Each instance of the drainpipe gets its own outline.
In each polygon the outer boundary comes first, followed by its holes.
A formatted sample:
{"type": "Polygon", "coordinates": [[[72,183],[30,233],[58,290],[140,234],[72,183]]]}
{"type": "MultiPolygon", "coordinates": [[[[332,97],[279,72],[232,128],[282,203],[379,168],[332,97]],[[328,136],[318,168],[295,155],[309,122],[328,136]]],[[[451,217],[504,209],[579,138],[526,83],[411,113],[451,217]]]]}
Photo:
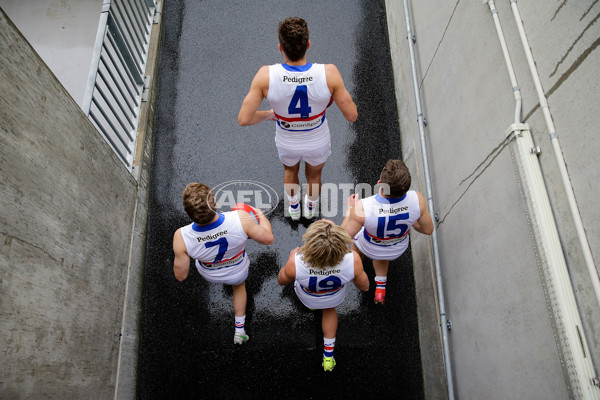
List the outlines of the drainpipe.
{"type": "Polygon", "coordinates": [[[534,83],[553,147],[561,175],[571,212],[575,225],[578,237],[583,253],[598,304],[600,305],[600,281],[597,270],[595,266],[591,251],[583,225],[581,217],[567,170],[562,151],[550,112],[549,107],[539,76],[524,29],[522,21],[517,4],[517,0],[510,0],[512,10],[515,19],[534,83]]]}
{"type": "MultiPolygon", "coordinates": [[[[409,14],[407,0],[403,0],[408,39],[414,89],[417,112],[420,140],[426,186],[426,194],[428,209],[434,215],[433,211],[435,210],[432,195],[432,188],[430,176],[424,129],[424,122],[421,104],[420,91],[419,91],[415,57],[413,35],[411,31],[411,20],[409,14]]],[[[434,260],[434,264],[439,307],[443,349],[449,400],[454,400],[454,388],[448,336],[449,322],[446,316],[444,295],[441,272],[436,230],[435,226],[431,238],[434,260]]]]}
{"type": "Polygon", "coordinates": [[[600,399],[600,393],[594,385],[596,379],[580,317],[568,273],[564,256],[540,167],[538,157],[539,151],[535,148],[528,125],[521,123],[521,96],[498,16],[498,12],[493,0],[483,0],[489,5],[501,45],[513,89],[516,106],[514,123],[506,130],[507,136],[514,135],[515,157],[522,183],[522,187],[526,200],[539,256],[544,270],[547,289],[558,333],[559,346],[566,371],[566,380],[575,398],[600,399]]]}

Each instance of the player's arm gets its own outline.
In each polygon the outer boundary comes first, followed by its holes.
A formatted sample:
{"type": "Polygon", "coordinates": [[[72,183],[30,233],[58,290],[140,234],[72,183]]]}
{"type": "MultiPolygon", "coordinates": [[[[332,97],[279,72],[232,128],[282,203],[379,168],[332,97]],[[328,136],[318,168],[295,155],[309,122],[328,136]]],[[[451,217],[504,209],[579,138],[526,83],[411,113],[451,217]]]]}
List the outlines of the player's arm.
{"type": "Polygon", "coordinates": [[[247,212],[243,210],[237,210],[244,230],[248,237],[262,244],[269,245],[274,242],[274,236],[272,232],[272,228],[270,222],[260,209],[252,207],[259,221],[258,225],[252,216],[247,212]]]}
{"type": "Polygon", "coordinates": [[[348,203],[348,208],[344,219],[341,226],[350,236],[350,237],[354,237],[360,230],[363,226],[365,221],[363,206],[361,201],[356,194],[352,194],[354,195],[349,196],[347,203],[348,203]]]}
{"type": "Polygon", "coordinates": [[[429,235],[433,233],[434,227],[433,221],[431,216],[427,207],[426,201],[424,197],[421,193],[417,192],[421,214],[420,218],[412,225],[418,232],[429,235]]]}
{"type": "Polygon", "coordinates": [[[355,278],[353,280],[354,285],[360,290],[364,292],[368,291],[369,287],[369,281],[368,277],[363,268],[362,260],[356,251],[352,251],[354,259],[354,274],[355,278]]]}
{"type": "Polygon", "coordinates": [[[292,283],[296,279],[295,258],[296,252],[299,250],[296,248],[291,251],[288,259],[285,265],[280,270],[278,276],[278,284],[282,286],[292,283]]]}
{"type": "Polygon", "coordinates": [[[351,122],[355,122],[358,116],[357,107],[345,86],[342,77],[337,68],[334,64],[326,64],[325,68],[327,84],[334,100],[336,104],[346,119],[351,122]]]}
{"type": "Polygon", "coordinates": [[[173,240],[173,248],[175,256],[174,260],[174,264],[173,268],[175,277],[178,281],[182,281],[186,279],[189,272],[190,260],[181,232],[181,228],[175,232],[173,240]]]}
{"type": "Polygon", "coordinates": [[[269,66],[264,66],[259,69],[252,82],[250,89],[243,102],[238,115],[238,121],[241,126],[253,125],[274,118],[273,110],[258,110],[268,90],[269,84],[269,66]]]}

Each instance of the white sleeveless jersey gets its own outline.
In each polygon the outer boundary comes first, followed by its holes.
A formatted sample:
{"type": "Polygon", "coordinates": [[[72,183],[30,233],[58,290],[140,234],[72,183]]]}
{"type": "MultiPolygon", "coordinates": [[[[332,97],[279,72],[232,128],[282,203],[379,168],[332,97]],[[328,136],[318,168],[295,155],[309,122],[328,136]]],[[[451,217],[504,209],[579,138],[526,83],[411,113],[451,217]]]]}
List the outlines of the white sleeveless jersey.
{"type": "Polygon", "coordinates": [[[301,254],[296,253],[295,257],[296,275],[296,280],[294,286],[296,294],[303,304],[309,308],[318,309],[322,309],[336,307],[344,300],[346,292],[346,283],[354,279],[354,257],[352,252],[345,255],[341,263],[334,267],[330,267],[324,270],[319,268],[313,268],[308,265],[306,265],[301,254]]]}
{"type": "Polygon", "coordinates": [[[249,260],[245,253],[245,246],[248,237],[244,231],[237,211],[218,213],[218,218],[215,222],[205,225],[190,224],[181,228],[181,232],[184,240],[188,255],[196,260],[195,264],[200,274],[208,281],[218,283],[226,283],[235,282],[248,271],[249,260]]]}
{"type": "Polygon", "coordinates": [[[267,100],[272,108],[277,119],[276,128],[276,141],[278,145],[289,146],[295,146],[300,145],[308,149],[329,145],[330,137],[329,130],[325,114],[326,109],[332,99],[332,97],[327,85],[324,64],[314,64],[308,63],[303,66],[292,66],[285,64],[269,65],[269,86],[267,100]]]}
{"type": "Polygon", "coordinates": [[[379,194],[361,200],[365,214],[365,221],[364,226],[354,238],[354,243],[363,254],[372,259],[379,260],[392,260],[398,258],[409,246],[409,231],[414,222],[420,218],[421,214],[418,196],[415,191],[408,191],[403,198],[385,198],[379,194]]]}

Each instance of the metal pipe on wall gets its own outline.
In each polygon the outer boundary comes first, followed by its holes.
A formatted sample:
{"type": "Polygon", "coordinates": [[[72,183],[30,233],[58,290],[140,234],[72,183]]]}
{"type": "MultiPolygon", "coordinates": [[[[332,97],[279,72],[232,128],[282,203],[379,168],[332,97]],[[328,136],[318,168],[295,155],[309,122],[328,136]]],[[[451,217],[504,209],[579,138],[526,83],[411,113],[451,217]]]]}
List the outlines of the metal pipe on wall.
{"type": "Polygon", "coordinates": [[[514,122],[507,130],[507,135],[514,134],[516,162],[523,182],[523,191],[527,201],[533,230],[539,249],[539,254],[547,274],[548,295],[551,299],[560,341],[563,358],[568,374],[567,380],[576,398],[600,399],[600,392],[593,386],[594,370],[590,358],[586,356],[589,352],[579,313],[575,303],[575,298],[568,275],[563,251],[561,247],[555,220],[553,215],[538,159],[537,151],[532,151],[534,146],[529,126],[521,123],[521,97],[512,63],[502,30],[494,0],[483,0],[489,6],[496,28],[515,96],[516,105],[514,122]]]}
{"type": "Polygon", "coordinates": [[[516,0],[510,0],[512,10],[534,83],[553,147],[571,212],[575,225],[579,241],[583,251],[586,264],[598,304],[600,305],[600,282],[584,227],[568,173],[562,151],[550,112],[549,107],[531,51],[521,18],[516,0]]]}
{"type": "MultiPolygon", "coordinates": [[[[424,124],[415,60],[413,36],[411,26],[411,20],[408,9],[408,4],[407,0],[403,0],[408,39],[416,106],[420,138],[421,152],[423,159],[424,173],[426,185],[426,194],[428,209],[433,216],[435,208],[434,208],[428,158],[425,141],[424,124]]],[[[452,369],[449,346],[448,331],[448,322],[445,309],[445,302],[441,272],[438,245],[437,240],[436,227],[431,236],[436,278],[436,284],[440,314],[440,321],[442,332],[442,340],[448,392],[448,399],[454,400],[454,389],[452,369]]]]}

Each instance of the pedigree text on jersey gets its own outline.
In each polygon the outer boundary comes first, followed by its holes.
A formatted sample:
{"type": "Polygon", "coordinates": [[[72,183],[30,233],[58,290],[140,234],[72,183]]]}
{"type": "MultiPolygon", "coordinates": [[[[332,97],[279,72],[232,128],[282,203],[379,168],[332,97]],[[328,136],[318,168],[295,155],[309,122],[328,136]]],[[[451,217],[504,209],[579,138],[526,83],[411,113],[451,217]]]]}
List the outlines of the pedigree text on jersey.
{"type": "Polygon", "coordinates": [[[226,230],[225,230],[212,234],[211,234],[204,236],[198,237],[197,240],[199,242],[210,240],[213,240],[218,238],[221,236],[227,235],[228,231],[226,230]]]}
{"type": "Polygon", "coordinates": [[[287,83],[302,84],[306,82],[310,82],[314,81],[312,76],[302,77],[290,76],[284,75],[282,81],[283,83],[287,83]]]}
{"type": "Polygon", "coordinates": [[[309,268],[309,275],[313,275],[328,276],[334,274],[341,274],[341,270],[339,269],[330,270],[326,271],[322,270],[316,270],[312,268],[309,268]]]}
{"type": "Polygon", "coordinates": [[[378,211],[379,214],[396,214],[396,213],[408,211],[409,207],[407,206],[404,206],[400,207],[387,209],[381,208],[378,211]]]}

